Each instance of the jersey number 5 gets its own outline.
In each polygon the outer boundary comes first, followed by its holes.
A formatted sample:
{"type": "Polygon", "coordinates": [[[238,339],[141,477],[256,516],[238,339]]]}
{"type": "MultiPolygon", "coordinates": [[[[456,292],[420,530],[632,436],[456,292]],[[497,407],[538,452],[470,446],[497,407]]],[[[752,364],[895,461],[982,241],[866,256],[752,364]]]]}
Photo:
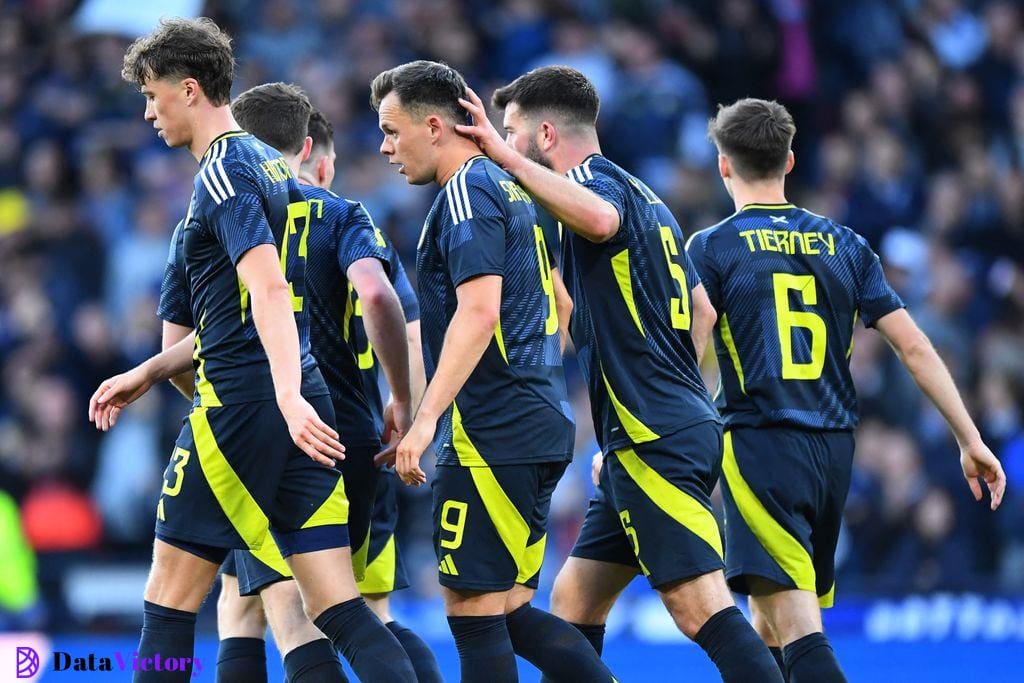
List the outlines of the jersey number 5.
{"type": "Polygon", "coordinates": [[[825,322],[820,316],[812,312],[793,310],[790,306],[790,292],[795,290],[805,306],[817,305],[817,287],[813,275],[798,275],[786,273],[773,273],[773,285],[778,331],[782,360],[782,379],[815,380],[821,377],[825,359],[827,339],[827,330],[825,322]],[[794,359],[793,348],[793,329],[804,329],[810,333],[811,360],[806,362],[798,362],[794,359]]]}
{"type": "Polygon", "coordinates": [[[670,227],[666,226],[660,226],[661,241],[663,246],[671,277],[679,288],[680,297],[670,297],[670,312],[671,324],[674,329],[689,330],[691,326],[691,315],[689,301],[689,291],[683,267],[672,259],[680,254],[676,239],[670,227]]]}

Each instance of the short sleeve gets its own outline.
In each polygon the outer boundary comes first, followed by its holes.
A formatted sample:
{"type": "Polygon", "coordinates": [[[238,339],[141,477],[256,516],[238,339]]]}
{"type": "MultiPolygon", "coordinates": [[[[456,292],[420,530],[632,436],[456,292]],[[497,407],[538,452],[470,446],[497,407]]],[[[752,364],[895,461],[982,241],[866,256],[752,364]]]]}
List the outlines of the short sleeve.
{"type": "Polygon", "coordinates": [[[241,257],[252,248],[265,244],[277,245],[267,218],[263,194],[257,185],[237,168],[229,167],[226,172],[222,165],[214,162],[201,169],[200,174],[204,179],[218,180],[215,189],[208,188],[215,205],[209,216],[210,229],[227,252],[232,263],[236,265],[241,257]]]}
{"type": "Polygon", "coordinates": [[[890,285],[885,277],[880,260],[863,238],[858,235],[857,239],[859,251],[859,271],[857,279],[860,290],[857,294],[858,308],[862,320],[867,327],[873,327],[880,318],[905,306],[904,302],[890,285]]]}
{"type": "Polygon", "coordinates": [[[463,176],[458,174],[445,186],[450,220],[445,222],[438,239],[438,245],[448,267],[449,275],[454,286],[458,286],[471,278],[484,275],[504,275],[505,259],[506,218],[503,205],[497,189],[486,175],[474,175],[469,178],[467,173],[463,176]]]}
{"type": "Polygon", "coordinates": [[[183,242],[184,238],[184,221],[178,223],[173,233],[166,263],[161,287],[157,314],[162,320],[187,327],[195,327],[191,309],[191,298],[184,270],[183,242]]]}
{"type": "MultiPolygon", "coordinates": [[[[718,270],[712,262],[708,250],[708,244],[709,234],[707,230],[693,234],[686,244],[687,264],[687,269],[693,268],[695,274],[703,285],[713,307],[717,310],[721,310],[721,285],[718,270]]],[[[688,269],[687,275],[689,279],[690,273],[688,269]]]]}
{"type": "Polygon", "coordinates": [[[420,312],[418,299],[396,250],[393,245],[388,243],[388,259],[390,263],[389,277],[401,303],[407,324],[420,319],[420,312]]]}
{"type": "Polygon", "coordinates": [[[577,182],[590,190],[614,206],[622,223],[626,218],[627,190],[622,183],[602,173],[588,172],[581,180],[577,178],[577,182]]]}
{"type": "Polygon", "coordinates": [[[353,203],[348,214],[346,222],[339,234],[337,253],[338,264],[343,272],[347,272],[348,268],[356,261],[366,258],[374,258],[380,261],[386,270],[390,269],[384,237],[374,225],[370,216],[363,206],[358,203],[353,203]]]}

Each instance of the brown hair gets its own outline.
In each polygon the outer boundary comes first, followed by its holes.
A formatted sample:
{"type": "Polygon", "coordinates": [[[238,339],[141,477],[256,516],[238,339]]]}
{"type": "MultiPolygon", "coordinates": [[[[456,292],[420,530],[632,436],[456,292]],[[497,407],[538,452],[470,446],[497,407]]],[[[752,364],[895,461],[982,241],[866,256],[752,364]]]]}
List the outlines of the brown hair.
{"type": "Polygon", "coordinates": [[[254,87],[242,93],[232,102],[231,111],[240,126],[267,144],[285,154],[296,154],[303,149],[312,110],[312,106],[306,94],[298,86],[277,82],[254,87]]]}
{"type": "Polygon", "coordinates": [[[786,108],[777,102],[751,98],[744,98],[728,106],[720,105],[716,116],[709,121],[708,136],[716,145],[722,154],[728,157],[737,174],[743,179],[751,181],[767,179],[784,175],[792,141],[796,131],[795,123],[786,108]]]}
{"type": "Polygon", "coordinates": [[[535,69],[517,78],[507,85],[496,90],[492,97],[492,105],[499,110],[515,102],[526,117],[538,112],[554,112],[562,115],[567,124],[579,126],[595,127],[600,105],[600,100],[595,87],[581,72],[566,66],[548,66],[535,69]]]}
{"type": "Polygon", "coordinates": [[[122,71],[122,79],[141,87],[146,80],[162,79],[166,77],[196,79],[208,99],[217,107],[229,103],[235,64],[230,37],[209,18],[201,17],[196,19],[175,18],[161,19],[154,32],[133,42],[125,53],[122,71]]]}

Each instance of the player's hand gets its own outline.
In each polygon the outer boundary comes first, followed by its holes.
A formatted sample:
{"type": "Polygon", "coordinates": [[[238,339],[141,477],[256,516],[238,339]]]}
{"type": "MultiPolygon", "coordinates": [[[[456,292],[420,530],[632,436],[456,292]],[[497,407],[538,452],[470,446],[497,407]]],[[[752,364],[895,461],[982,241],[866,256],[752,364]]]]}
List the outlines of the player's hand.
{"type": "Polygon", "coordinates": [[[394,465],[398,444],[409,430],[412,422],[412,413],[410,404],[404,402],[392,401],[384,410],[384,432],[382,436],[382,442],[388,444],[386,448],[374,456],[374,465],[378,467],[385,465],[394,465]]]}
{"type": "Polygon", "coordinates": [[[1006,485],[1006,476],[999,461],[988,447],[983,442],[979,441],[961,448],[960,462],[965,477],[974,496],[977,501],[982,501],[982,489],[978,480],[979,476],[985,481],[990,494],[990,510],[996,510],[1001,503],[1006,485]]]}
{"type": "Polygon", "coordinates": [[[395,464],[396,470],[401,480],[407,485],[418,486],[426,482],[426,476],[419,464],[420,458],[433,439],[437,421],[426,419],[417,419],[413,424],[398,446],[395,464]]]}
{"type": "Polygon", "coordinates": [[[599,451],[592,456],[592,465],[591,472],[592,480],[595,486],[599,486],[600,475],[603,465],[603,453],[599,451]]]}
{"type": "Polygon", "coordinates": [[[320,418],[315,409],[300,395],[293,398],[278,399],[278,406],[287,424],[290,435],[294,443],[314,461],[327,466],[335,466],[337,460],[344,459],[345,447],[339,442],[337,432],[320,418]]]}
{"type": "Polygon", "coordinates": [[[110,378],[103,382],[90,398],[89,409],[89,418],[95,425],[98,430],[107,431],[115,425],[119,414],[122,408],[133,402],[146,393],[153,383],[143,365],[139,365],[129,371],[110,378]]]}
{"type": "Polygon", "coordinates": [[[473,116],[474,125],[459,124],[455,126],[456,132],[473,138],[483,152],[496,163],[503,167],[508,167],[509,163],[517,154],[505,141],[503,137],[489,120],[484,104],[473,90],[467,87],[467,99],[459,98],[459,104],[473,116]]]}

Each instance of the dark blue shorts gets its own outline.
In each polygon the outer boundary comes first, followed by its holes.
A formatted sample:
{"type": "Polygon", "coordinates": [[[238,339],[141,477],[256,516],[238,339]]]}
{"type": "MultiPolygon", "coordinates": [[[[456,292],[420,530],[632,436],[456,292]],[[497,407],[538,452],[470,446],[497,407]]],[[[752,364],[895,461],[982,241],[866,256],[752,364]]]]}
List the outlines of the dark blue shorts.
{"type": "Polygon", "coordinates": [[[719,474],[722,450],[722,432],[718,422],[707,421],[653,441],[618,450],[605,457],[599,485],[589,504],[584,522],[571,556],[631,566],[640,570],[654,588],[722,569],[724,565],[720,531],[709,500],[719,474]]]}
{"type": "Polygon", "coordinates": [[[731,589],[749,595],[748,577],[763,577],[781,586],[816,592],[823,607],[831,607],[834,596],[834,557],[851,476],[854,442],[853,434],[847,431],[819,432],[787,428],[737,428],[726,432],[724,441],[723,486],[726,515],[726,544],[727,576],[731,589]]]}
{"type": "Polygon", "coordinates": [[[536,589],[544,554],[548,515],[553,492],[569,461],[552,462],[471,467],[439,465],[432,485],[433,501],[434,545],[439,563],[439,582],[451,589],[496,592],[508,590],[518,583],[536,589]]]}
{"type": "MultiPolygon", "coordinates": [[[[338,470],[315,463],[293,443],[275,400],[224,406],[194,408],[184,423],[164,475],[164,482],[157,508],[156,535],[178,547],[249,549],[271,564],[283,564],[282,555],[347,546],[348,499],[338,470]]],[[[326,423],[333,424],[334,413],[327,395],[308,399],[326,423]]]]}
{"type": "Polygon", "coordinates": [[[372,511],[369,543],[367,547],[365,571],[363,579],[357,583],[361,593],[369,595],[386,593],[406,588],[410,585],[407,574],[397,542],[398,507],[397,492],[401,483],[396,473],[390,469],[384,469],[379,473],[372,511]]]}

